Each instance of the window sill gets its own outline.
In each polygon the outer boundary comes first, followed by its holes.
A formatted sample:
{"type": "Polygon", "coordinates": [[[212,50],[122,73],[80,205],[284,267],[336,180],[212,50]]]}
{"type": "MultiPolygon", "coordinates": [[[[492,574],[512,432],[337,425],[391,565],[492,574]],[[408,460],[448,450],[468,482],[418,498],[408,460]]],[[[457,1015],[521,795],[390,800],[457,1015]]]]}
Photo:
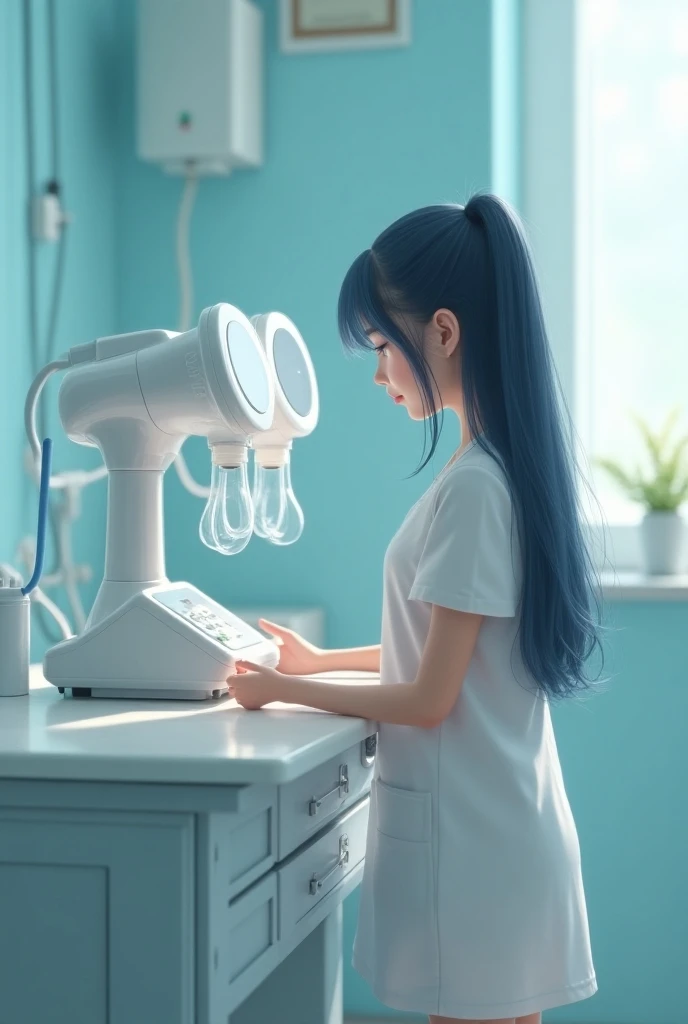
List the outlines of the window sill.
{"type": "Polygon", "coordinates": [[[598,523],[587,523],[584,528],[595,564],[603,579],[603,591],[605,595],[621,600],[682,600],[688,598],[683,596],[671,596],[667,591],[677,590],[682,592],[688,585],[688,537],[684,545],[683,555],[676,575],[664,577],[649,575],[643,571],[644,560],[640,526],[626,523],[607,524],[604,528],[598,523]],[[642,597],[635,594],[639,590],[643,591],[642,597]],[[632,592],[626,595],[625,590],[632,592]]]}
{"type": "Polygon", "coordinates": [[[610,601],[665,602],[688,601],[688,574],[679,574],[667,576],[657,576],[636,572],[602,572],[601,576],[602,594],[605,600],[610,601]]]}

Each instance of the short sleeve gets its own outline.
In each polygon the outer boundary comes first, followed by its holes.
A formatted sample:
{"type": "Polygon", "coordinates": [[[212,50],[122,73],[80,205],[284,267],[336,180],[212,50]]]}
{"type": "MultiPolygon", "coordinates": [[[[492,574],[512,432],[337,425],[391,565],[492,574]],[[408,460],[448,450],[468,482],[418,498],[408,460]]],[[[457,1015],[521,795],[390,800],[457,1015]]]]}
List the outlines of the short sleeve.
{"type": "Polygon", "coordinates": [[[451,471],[439,485],[434,512],[408,598],[461,611],[497,617],[513,617],[517,611],[520,595],[516,557],[517,538],[511,498],[506,484],[487,468],[472,466],[451,471]]]}

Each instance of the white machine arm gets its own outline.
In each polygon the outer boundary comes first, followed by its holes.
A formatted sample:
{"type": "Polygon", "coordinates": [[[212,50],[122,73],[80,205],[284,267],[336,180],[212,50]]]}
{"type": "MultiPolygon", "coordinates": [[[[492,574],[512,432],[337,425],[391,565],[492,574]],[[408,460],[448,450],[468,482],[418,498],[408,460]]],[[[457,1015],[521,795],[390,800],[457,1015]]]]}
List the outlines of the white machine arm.
{"type": "Polygon", "coordinates": [[[99,447],[108,471],[108,508],[105,575],[87,623],[89,629],[138,591],[165,582],[162,477],[189,434],[207,436],[210,446],[245,453],[252,435],[271,428],[274,417],[274,392],[268,362],[250,321],[236,308],[224,303],[203,312],[197,328],[180,335],[158,330],[100,339],[91,345],[95,358],[86,359],[66,372],[59,393],[59,412],[66,433],[75,442],[99,447]]]}

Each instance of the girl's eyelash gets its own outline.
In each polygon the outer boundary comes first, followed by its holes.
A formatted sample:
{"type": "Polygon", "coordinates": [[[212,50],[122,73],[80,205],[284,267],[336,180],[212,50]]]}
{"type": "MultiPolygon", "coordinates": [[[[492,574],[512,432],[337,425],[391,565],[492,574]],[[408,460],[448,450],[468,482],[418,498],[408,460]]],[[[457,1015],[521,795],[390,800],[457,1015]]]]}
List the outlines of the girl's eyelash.
{"type": "Polygon", "coordinates": [[[389,343],[384,343],[379,346],[374,347],[376,354],[382,352],[387,348],[388,344],[389,343]]]}

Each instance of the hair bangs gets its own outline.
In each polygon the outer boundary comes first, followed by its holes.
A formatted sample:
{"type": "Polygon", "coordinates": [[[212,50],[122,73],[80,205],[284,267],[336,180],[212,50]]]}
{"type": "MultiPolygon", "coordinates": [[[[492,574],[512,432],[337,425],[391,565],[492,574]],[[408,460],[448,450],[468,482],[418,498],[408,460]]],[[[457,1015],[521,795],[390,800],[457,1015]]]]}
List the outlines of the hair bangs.
{"type": "Polygon", "coordinates": [[[347,351],[355,353],[368,352],[375,348],[369,337],[369,332],[375,330],[386,334],[389,328],[390,320],[378,291],[372,251],[368,249],[359,255],[352,264],[344,279],[340,292],[338,306],[338,328],[342,342],[347,351]]]}

